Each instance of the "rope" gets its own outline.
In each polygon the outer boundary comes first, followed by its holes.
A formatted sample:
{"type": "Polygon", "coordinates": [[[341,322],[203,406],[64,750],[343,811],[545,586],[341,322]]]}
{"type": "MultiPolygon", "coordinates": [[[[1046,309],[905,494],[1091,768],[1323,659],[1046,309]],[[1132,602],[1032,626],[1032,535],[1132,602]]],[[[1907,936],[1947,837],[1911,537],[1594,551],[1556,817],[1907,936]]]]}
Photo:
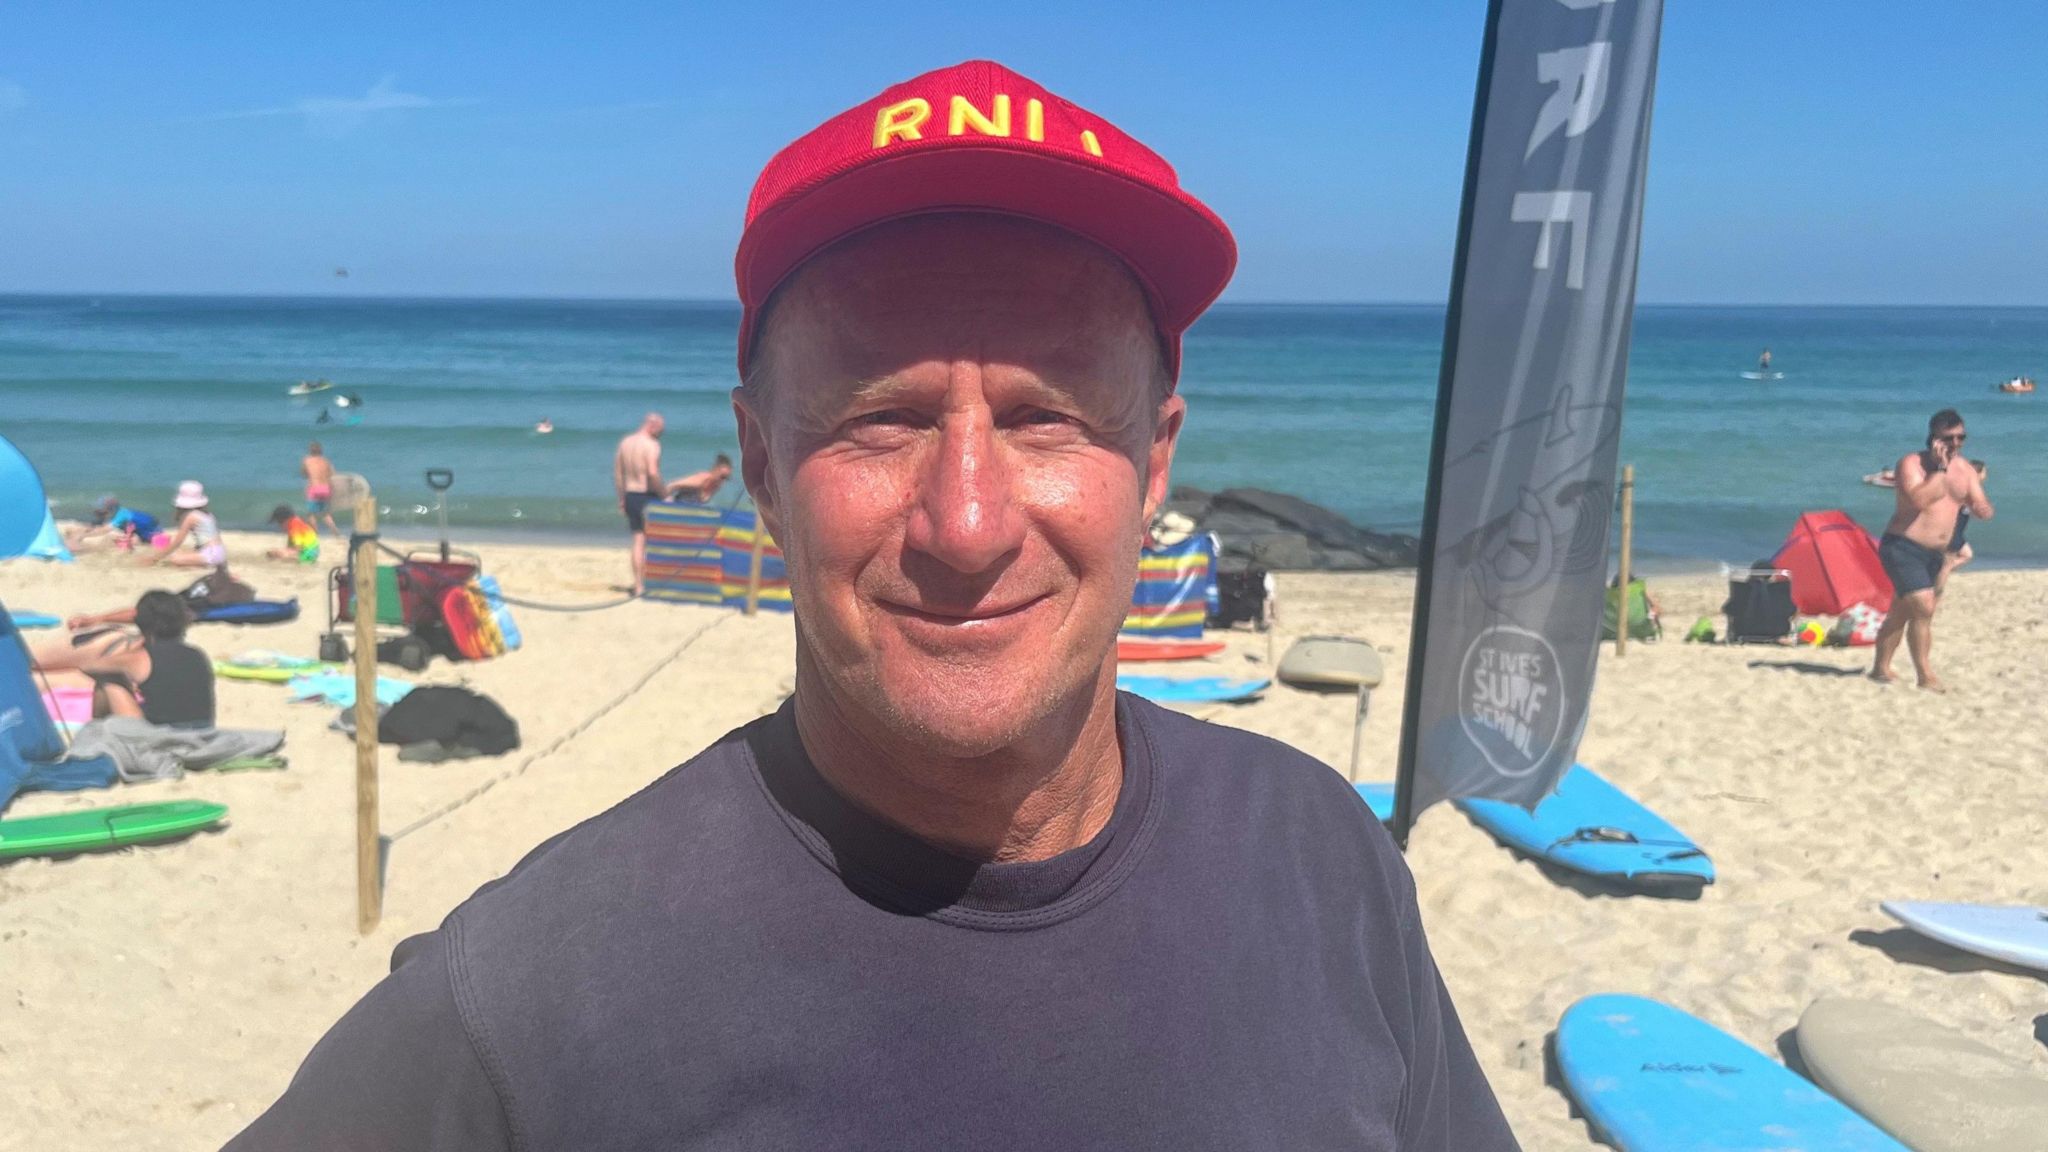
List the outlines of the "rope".
{"type": "Polygon", "coordinates": [[[463,808],[499,784],[522,775],[528,768],[559,750],[636,694],[683,655],[702,636],[732,617],[721,613],[720,618],[704,625],[684,639],[680,644],[632,684],[579,723],[515,766],[485,781],[468,792],[416,819],[382,838],[387,846],[463,808]]]}

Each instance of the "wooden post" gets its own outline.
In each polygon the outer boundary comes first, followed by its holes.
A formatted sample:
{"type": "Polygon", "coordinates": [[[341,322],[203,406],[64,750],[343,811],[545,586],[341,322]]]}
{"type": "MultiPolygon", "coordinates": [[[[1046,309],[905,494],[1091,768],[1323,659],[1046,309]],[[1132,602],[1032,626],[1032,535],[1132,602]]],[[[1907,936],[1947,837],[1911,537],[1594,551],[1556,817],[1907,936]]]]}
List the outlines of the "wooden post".
{"type": "Polygon", "coordinates": [[[1621,524],[1618,580],[1620,593],[1617,616],[1616,655],[1625,656],[1629,635],[1633,516],[1633,498],[1634,474],[1632,464],[1623,467],[1621,486],[1621,524]]]}
{"type": "Polygon", "coordinates": [[[757,509],[756,512],[756,525],[753,536],[747,590],[744,606],[744,615],[753,616],[757,614],[762,574],[764,548],[767,537],[767,529],[757,509]]]}
{"type": "Polygon", "coordinates": [[[359,934],[368,934],[381,919],[381,859],[378,776],[377,643],[377,511],[374,496],[366,488],[358,498],[353,515],[354,550],[352,558],[355,629],[354,664],[356,687],[355,717],[356,775],[356,824],[358,915],[359,934]]]}

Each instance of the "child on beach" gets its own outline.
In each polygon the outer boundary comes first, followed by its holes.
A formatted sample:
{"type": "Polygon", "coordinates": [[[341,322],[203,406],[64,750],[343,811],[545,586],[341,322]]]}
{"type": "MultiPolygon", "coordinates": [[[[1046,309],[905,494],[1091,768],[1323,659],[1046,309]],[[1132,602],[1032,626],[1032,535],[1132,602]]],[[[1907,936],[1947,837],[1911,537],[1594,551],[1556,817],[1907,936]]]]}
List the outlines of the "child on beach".
{"type": "Polygon", "coordinates": [[[315,441],[308,444],[307,453],[301,460],[301,472],[305,480],[306,516],[324,521],[328,531],[336,533],[340,532],[330,510],[334,465],[325,455],[321,442],[315,441]]]}
{"type": "Polygon", "coordinates": [[[96,500],[93,521],[73,534],[66,544],[74,549],[98,535],[107,534],[117,549],[128,550],[138,543],[149,545],[160,531],[155,516],[123,506],[115,495],[108,494],[96,500]]]}
{"type": "Polygon", "coordinates": [[[182,514],[178,529],[168,542],[145,562],[151,565],[166,563],[183,567],[225,568],[227,561],[227,553],[217,521],[209,509],[209,500],[201,483],[195,480],[181,482],[173,504],[182,514]],[[178,549],[189,537],[194,545],[193,552],[182,552],[178,549]]]}
{"type": "Polygon", "coordinates": [[[285,547],[269,549],[266,554],[269,558],[289,561],[294,560],[304,564],[316,563],[319,558],[319,539],[312,525],[296,514],[288,505],[281,504],[275,507],[269,519],[270,524],[282,528],[286,537],[285,547]]]}

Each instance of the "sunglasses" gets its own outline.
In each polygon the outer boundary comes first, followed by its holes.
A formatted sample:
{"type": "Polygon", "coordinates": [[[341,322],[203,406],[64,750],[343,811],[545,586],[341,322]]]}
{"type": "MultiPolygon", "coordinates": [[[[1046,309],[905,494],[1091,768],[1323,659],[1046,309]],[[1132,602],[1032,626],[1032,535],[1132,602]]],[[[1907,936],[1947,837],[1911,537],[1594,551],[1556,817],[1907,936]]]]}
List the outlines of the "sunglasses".
{"type": "Polygon", "coordinates": [[[1960,445],[1966,441],[1967,437],[1966,433],[1954,433],[1933,437],[1937,441],[1960,445]]]}

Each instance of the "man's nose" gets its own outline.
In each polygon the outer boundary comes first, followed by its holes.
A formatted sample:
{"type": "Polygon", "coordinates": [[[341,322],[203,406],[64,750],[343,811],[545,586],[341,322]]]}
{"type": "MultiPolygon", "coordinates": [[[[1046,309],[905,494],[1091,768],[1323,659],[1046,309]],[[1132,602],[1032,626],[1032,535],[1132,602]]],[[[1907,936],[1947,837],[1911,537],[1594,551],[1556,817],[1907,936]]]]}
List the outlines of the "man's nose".
{"type": "Polygon", "coordinates": [[[936,448],[925,464],[907,533],[907,544],[963,574],[986,572],[1022,545],[1023,518],[1015,507],[1012,472],[998,439],[991,414],[984,408],[948,413],[940,425],[936,448]]]}

